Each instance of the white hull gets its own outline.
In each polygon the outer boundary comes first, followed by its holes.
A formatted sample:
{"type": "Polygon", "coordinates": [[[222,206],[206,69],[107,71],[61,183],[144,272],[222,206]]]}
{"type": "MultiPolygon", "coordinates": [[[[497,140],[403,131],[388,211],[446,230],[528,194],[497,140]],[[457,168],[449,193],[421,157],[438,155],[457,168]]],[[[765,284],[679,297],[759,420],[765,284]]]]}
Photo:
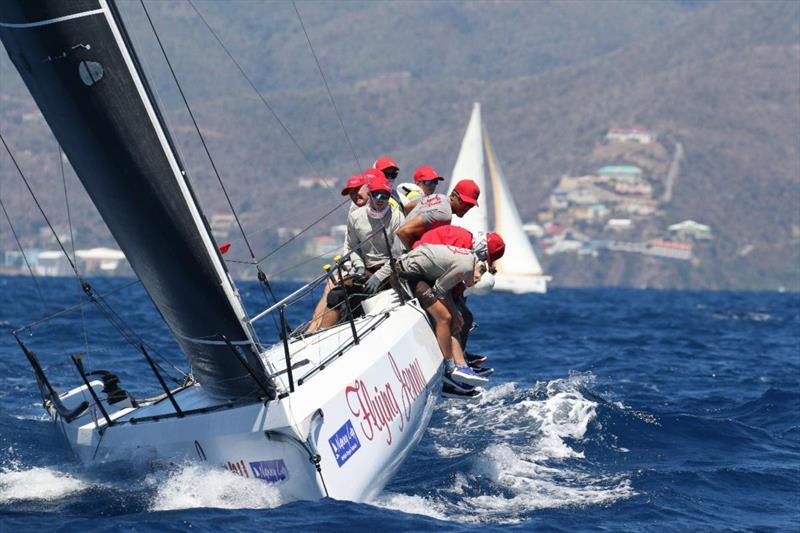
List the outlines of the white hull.
{"type": "Polygon", "coordinates": [[[547,283],[551,280],[550,276],[517,275],[498,273],[495,277],[494,291],[505,292],[517,294],[536,293],[543,294],[547,292],[547,283]]]}
{"type": "MultiPolygon", "coordinates": [[[[369,499],[379,492],[422,436],[440,389],[442,356],[423,311],[414,302],[393,309],[383,315],[367,316],[356,321],[361,344],[346,347],[351,337],[349,323],[290,344],[296,391],[274,401],[216,407],[221,402],[210,399],[198,384],[181,390],[173,395],[186,416],[178,417],[168,398],[134,409],[128,400],[108,406],[100,381],[91,382],[115,424],[108,427],[102,415],[92,407],[69,424],[50,410],[77,456],[85,462],[125,459],[164,461],[199,461],[221,466],[243,476],[258,478],[277,487],[284,500],[330,497],[358,501],[369,499]],[[310,459],[319,454],[319,473],[310,459]],[[344,353],[334,356],[344,344],[344,353]]],[[[262,355],[279,372],[285,369],[283,348],[280,344],[262,355]]],[[[69,409],[90,397],[83,386],[60,396],[69,409]]],[[[277,378],[289,389],[286,372],[277,378]]]]}

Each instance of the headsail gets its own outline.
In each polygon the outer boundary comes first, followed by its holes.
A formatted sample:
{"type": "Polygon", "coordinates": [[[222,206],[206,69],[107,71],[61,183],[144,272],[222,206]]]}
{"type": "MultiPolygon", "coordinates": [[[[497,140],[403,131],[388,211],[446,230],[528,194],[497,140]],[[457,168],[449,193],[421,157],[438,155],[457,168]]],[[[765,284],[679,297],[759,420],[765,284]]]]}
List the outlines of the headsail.
{"type": "Polygon", "coordinates": [[[456,183],[463,179],[471,179],[477,183],[481,191],[481,195],[478,206],[471,209],[463,218],[453,217],[452,224],[463,227],[474,233],[488,231],[488,214],[483,147],[481,139],[482,130],[480,104],[474,103],[471,117],[452,173],[448,190],[448,194],[452,191],[456,183]]]}
{"type": "Polygon", "coordinates": [[[484,127],[483,134],[483,139],[492,186],[495,218],[494,231],[498,232],[504,239],[506,243],[506,250],[503,258],[499,261],[497,266],[499,274],[525,275],[536,276],[542,275],[542,270],[528,237],[522,228],[522,222],[498,160],[495,156],[494,151],[489,139],[488,133],[484,127]]]}
{"type": "Polygon", "coordinates": [[[143,73],[113,0],[40,1],[4,0],[0,3],[0,39],[90,196],[190,362],[194,374],[210,395],[220,398],[256,397],[260,388],[220,336],[239,347],[258,378],[267,381],[258,354],[258,346],[239,297],[213,239],[143,73]]]}

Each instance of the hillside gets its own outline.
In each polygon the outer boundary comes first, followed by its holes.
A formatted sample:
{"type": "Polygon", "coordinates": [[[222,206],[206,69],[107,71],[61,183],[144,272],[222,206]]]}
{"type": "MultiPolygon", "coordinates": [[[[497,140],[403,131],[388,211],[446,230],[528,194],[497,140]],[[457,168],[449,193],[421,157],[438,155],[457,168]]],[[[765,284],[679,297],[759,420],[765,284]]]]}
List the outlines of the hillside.
{"type": "MultiPolygon", "coordinates": [[[[525,220],[534,220],[561,175],[587,173],[603,163],[595,148],[610,127],[640,124],[685,147],[685,161],[662,220],[665,225],[692,217],[712,226],[717,238],[694,267],[637,258],[579,258],[565,255],[543,261],[556,284],[771,289],[780,286],[800,290],[800,9],[795,2],[745,3],[555,3],[487,2],[351,3],[305,2],[298,4],[359,162],[347,144],[290,3],[195,3],[254,81],[309,158],[305,160],[185,3],[153,3],[157,26],[246,228],[263,256],[279,242],[276,227],[301,227],[337,204],[340,197],[326,190],[297,190],[297,176],[318,175],[344,178],[383,152],[398,158],[407,177],[416,165],[429,163],[448,174],[452,167],[473,100],[483,102],[484,118],[525,220]]],[[[0,59],[0,125],[56,223],[67,221],[55,144],[4,53],[0,59]]],[[[125,13],[179,144],[207,214],[226,211],[225,203],[147,25],[134,4],[126,4],[125,13]]],[[[7,158],[0,158],[0,192],[27,244],[34,245],[41,225],[7,158]]],[[[78,230],[76,243],[106,244],[111,240],[73,175],[68,175],[70,202],[78,230]]],[[[302,260],[303,238],[267,265],[272,274],[302,260]]],[[[15,246],[4,224],[0,245],[5,251],[15,246]]],[[[235,241],[231,257],[244,254],[235,241]]],[[[344,214],[332,217],[330,224],[343,222],[344,214]]],[[[327,233],[322,226],[308,235],[327,233]]]]}

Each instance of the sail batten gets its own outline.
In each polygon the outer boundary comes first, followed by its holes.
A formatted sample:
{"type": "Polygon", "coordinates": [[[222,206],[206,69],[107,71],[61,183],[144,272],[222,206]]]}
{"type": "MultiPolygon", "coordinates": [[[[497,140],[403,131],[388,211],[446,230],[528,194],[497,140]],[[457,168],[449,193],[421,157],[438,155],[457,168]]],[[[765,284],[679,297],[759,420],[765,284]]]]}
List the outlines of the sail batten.
{"type": "Polygon", "coordinates": [[[222,338],[240,347],[251,368],[266,380],[256,341],[248,323],[244,308],[216,247],[169,134],[114,3],[106,0],[78,0],[72,3],[9,1],[0,2],[0,39],[105,222],[186,355],[196,378],[212,396],[222,398],[253,397],[259,393],[257,384],[222,338]]]}

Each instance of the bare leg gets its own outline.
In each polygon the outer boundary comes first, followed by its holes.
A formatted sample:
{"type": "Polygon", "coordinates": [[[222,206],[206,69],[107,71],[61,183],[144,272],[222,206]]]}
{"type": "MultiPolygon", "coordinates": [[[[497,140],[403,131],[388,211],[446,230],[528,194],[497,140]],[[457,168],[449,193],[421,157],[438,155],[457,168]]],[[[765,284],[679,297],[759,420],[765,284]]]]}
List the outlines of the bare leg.
{"type": "Polygon", "coordinates": [[[313,333],[322,328],[322,324],[324,317],[328,314],[327,309],[327,297],[333,285],[333,280],[328,279],[321,296],[316,306],[311,320],[307,329],[307,333],[313,333]]]}
{"type": "Polygon", "coordinates": [[[464,352],[461,346],[460,340],[455,336],[451,336],[452,355],[456,365],[462,367],[467,365],[466,360],[465,362],[464,352]]]}
{"type": "Polygon", "coordinates": [[[435,301],[424,309],[433,317],[435,324],[434,332],[445,359],[452,359],[453,355],[451,337],[451,327],[450,323],[452,318],[450,312],[444,304],[440,300],[435,301]]]}

